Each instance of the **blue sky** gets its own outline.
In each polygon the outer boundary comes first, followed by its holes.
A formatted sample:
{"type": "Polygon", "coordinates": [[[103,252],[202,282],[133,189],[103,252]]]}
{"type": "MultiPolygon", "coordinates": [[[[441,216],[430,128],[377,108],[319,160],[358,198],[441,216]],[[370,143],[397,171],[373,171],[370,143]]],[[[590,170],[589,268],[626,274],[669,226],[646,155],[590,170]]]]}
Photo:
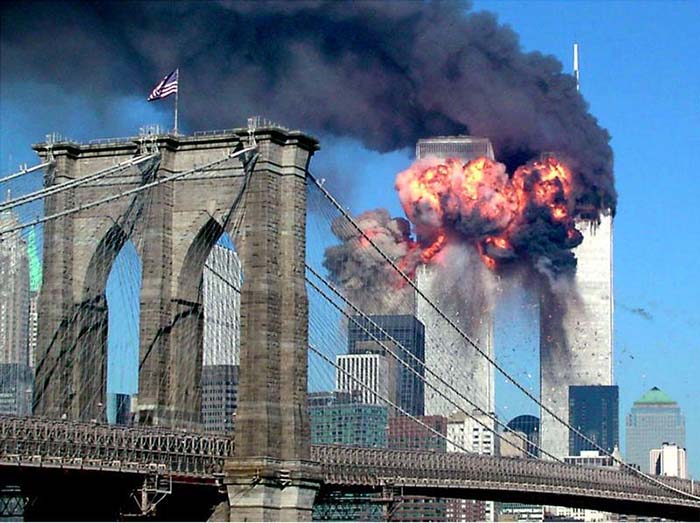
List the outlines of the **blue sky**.
{"type": "MultiPolygon", "coordinates": [[[[619,203],[615,226],[615,377],[620,389],[621,432],[631,403],[654,385],[663,389],[681,404],[687,420],[687,444],[692,475],[700,478],[700,358],[700,315],[698,311],[700,236],[696,226],[700,193],[696,155],[700,148],[700,66],[698,62],[697,24],[700,19],[700,4],[693,2],[538,2],[474,1],[474,9],[492,11],[519,34],[523,48],[557,56],[570,70],[572,42],[581,43],[581,89],[595,116],[611,132],[619,203]]],[[[6,175],[21,162],[35,161],[28,144],[41,141],[47,132],[58,131],[77,140],[137,134],[139,126],[150,122],[171,126],[171,101],[147,104],[144,92],[113,100],[105,109],[108,126],[101,125],[104,115],[95,115],[79,96],[48,84],[10,85],[0,81],[0,171],[6,175]],[[37,99],[43,106],[37,118],[37,99]]],[[[401,210],[392,188],[394,175],[409,163],[412,151],[400,151],[384,155],[365,150],[352,140],[321,136],[323,149],[314,160],[313,169],[343,192],[344,202],[356,211],[382,206],[399,215],[401,210]]],[[[516,336],[500,336],[498,357],[529,386],[537,387],[537,334],[522,328],[516,336]]],[[[499,332],[528,321],[526,301],[515,297],[517,304],[499,312],[499,332]]],[[[509,417],[527,408],[506,393],[499,393],[499,410],[509,417]]],[[[110,390],[131,389],[134,381],[110,368],[110,390]]],[[[42,176],[34,174],[11,188],[22,191],[40,186],[42,176]]],[[[183,128],[187,132],[186,100],[182,100],[183,128]]],[[[132,275],[137,268],[127,261],[123,269],[132,275]]],[[[24,212],[23,219],[31,218],[36,209],[24,212]]],[[[154,84],[162,72],[154,71],[154,84]]],[[[245,122],[231,122],[232,127],[245,122]]]]}

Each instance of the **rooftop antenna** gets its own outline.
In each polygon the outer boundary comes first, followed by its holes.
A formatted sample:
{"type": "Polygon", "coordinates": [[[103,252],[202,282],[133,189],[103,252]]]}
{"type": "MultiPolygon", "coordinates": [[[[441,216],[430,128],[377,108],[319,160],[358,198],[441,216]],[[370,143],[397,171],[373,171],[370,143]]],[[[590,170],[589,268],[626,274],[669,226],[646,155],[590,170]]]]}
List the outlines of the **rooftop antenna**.
{"type": "Polygon", "coordinates": [[[576,87],[577,91],[580,91],[580,87],[579,64],[579,46],[577,42],[574,42],[573,47],[573,72],[576,83],[576,87]]]}

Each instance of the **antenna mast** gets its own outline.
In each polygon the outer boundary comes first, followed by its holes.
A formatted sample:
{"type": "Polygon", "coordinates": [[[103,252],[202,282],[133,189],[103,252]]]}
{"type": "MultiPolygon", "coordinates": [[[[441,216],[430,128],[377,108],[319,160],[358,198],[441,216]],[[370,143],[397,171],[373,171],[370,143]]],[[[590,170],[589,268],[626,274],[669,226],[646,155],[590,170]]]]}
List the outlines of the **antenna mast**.
{"type": "Polygon", "coordinates": [[[580,89],[579,62],[579,47],[577,41],[573,45],[573,73],[575,78],[577,91],[581,90],[580,89]]]}

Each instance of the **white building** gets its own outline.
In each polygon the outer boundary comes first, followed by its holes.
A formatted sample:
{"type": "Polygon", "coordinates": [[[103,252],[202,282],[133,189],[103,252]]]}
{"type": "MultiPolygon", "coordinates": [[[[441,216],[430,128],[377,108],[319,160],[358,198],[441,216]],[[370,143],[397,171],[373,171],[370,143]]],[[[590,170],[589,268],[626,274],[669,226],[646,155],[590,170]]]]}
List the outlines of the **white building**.
{"type": "Polygon", "coordinates": [[[240,292],[242,284],[242,274],[240,260],[234,251],[216,244],[211,251],[206,261],[203,272],[203,296],[204,322],[203,345],[204,349],[203,360],[203,365],[239,365],[240,335],[240,292]]]}
{"type": "Polygon", "coordinates": [[[677,477],[683,479],[687,479],[687,464],[686,449],[681,447],[676,444],[663,443],[662,448],[650,450],[650,470],[653,474],[665,476],[677,477]]]}
{"type": "MultiPolygon", "coordinates": [[[[462,412],[453,414],[448,420],[447,429],[447,441],[446,448],[447,452],[461,452],[465,449],[470,452],[483,455],[498,455],[497,441],[494,433],[495,427],[495,422],[493,418],[477,412],[473,412],[473,418],[462,412]]],[[[482,503],[484,507],[485,521],[492,522],[496,520],[495,503],[491,501],[479,501],[475,503],[482,503]]],[[[459,500],[450,500],[449,503],[465,503],[459,500]]],[[[452,511],[459,513],[458,509],[452,511]]]]}
{"type": "MultiPolygon", "coordinates": [[[[573,251],[577,260],[577,267],[573,285],[567,289],[558,288],[554,291],[542,289],[540,302],[540,350],[541,402],[564,421],[569,422],[569,404],[568,391],[570,385],[613,385],[612,361],[613,309],[613,216],[602,216],[599,224],[581,220],[577,221],[577,227],[583,234],[583,242],[573,251]]],[[[541,447],[556,457],[563,458],[569,454],[569,430],[543,409],[541,415],[541,447]]]]}
{"type": "MultiPolygon", "coordinates": [[[[12,364],[29,365],[29,323],[30,301],[29,268],[26,243],[21,236],[19,231],[4,235],[0,239],[0,364],[12,364]]],[[[5,229],[20,224],[12,212],[2,212],[0,216],[0,229],[5,229]]]]}
{"type": "Polygon", "coordinates": [[[356,354],[340,355],[336,357],[336,362],[339,369],[336,369],[336,390],[340,392],[349,392],[358,391],[362,403],[368,404],[385,405],[384,398],[391,399],[390,395],[395,389],[395,382],[396,376],[395,372],[391,372],[388,357],[382,354],[370,353],[356,354]]]}

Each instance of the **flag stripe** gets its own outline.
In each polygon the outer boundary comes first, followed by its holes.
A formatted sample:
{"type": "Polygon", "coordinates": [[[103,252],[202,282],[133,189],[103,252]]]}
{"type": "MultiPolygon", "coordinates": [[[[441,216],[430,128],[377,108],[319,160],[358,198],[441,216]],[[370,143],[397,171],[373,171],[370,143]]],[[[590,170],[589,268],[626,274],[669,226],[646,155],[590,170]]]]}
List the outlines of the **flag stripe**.
{"type": "Polygon", "coordinates": [[[147,101],[152,101],[165,98],[170,95],[178,92],[178,68],[171,73],[163,78],[152,91],[148,97],[147,101]]]}

